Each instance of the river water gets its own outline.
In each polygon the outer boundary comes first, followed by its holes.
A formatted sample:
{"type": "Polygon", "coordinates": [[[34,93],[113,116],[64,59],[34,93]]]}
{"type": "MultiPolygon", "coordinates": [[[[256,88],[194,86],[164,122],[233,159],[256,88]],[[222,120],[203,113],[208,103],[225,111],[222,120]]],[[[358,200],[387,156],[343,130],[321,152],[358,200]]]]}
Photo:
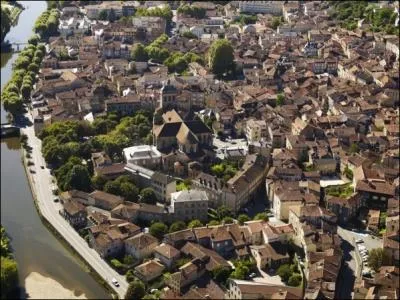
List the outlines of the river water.
{"type": "MultiPolygon", "coordinates": [[[[49,277],[58,282],[65,288],[74,292],[77,296],[83,294],[88,298],[97,299],[109,299],[110,295],[100,286],[71,253],[67,251],[64,247],[47,229],[42,223],[35,208],[32,196],[21,160],[21,153],[18,139],[11,138],[1,141],[1,222],[5,227],[11,239],[11,243],[18,265],[20,283],[24,293],[25,280],[31,272],[39,273],[45,277],[49,277]]],[[[5,39],[13,42],[26,42],[32,34],[32,28],[36,19],[47,7],[46,1],[19,1],[26,8],[19,17],[18,25],[11,29],[5,39]]],[[[1,53],[1,90],[11,76],[11,67],[18,54],[1,53]]],[[[1,121],[6,122],[6,115],[1,104],[1,121]]],[[[53,299],[61,297],[53,294],[53,299]]]]}

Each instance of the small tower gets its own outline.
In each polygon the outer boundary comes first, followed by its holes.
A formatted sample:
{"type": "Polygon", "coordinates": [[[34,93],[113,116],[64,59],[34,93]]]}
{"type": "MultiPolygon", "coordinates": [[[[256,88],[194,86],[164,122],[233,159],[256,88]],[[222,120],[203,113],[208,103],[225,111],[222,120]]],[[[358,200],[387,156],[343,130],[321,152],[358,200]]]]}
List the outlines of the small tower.
{"type": "Polygon", "coordinates": [[[166,85],[165,83],[161,89],[160,98],[160,104],[161,108],[168,108],[166,109],[172,108],[175,106],[176,102],[177,90],[174,86],[170,84],[170,80],[167,80],[166,85]]]}

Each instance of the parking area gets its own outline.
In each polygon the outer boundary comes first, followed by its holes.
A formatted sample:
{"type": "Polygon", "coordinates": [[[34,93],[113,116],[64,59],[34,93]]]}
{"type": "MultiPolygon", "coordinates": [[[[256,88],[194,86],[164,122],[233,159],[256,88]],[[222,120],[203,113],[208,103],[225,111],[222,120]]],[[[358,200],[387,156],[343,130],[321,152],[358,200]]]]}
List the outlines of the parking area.
{"type": "Polygon", "coordinates": [[[382,248],[383,244],[383,240],[367,233],[359,232],[355,232],[351,231],[356,246],[354,250],[356,254],[359,258],[361,262],[361,271],[362,275],[369,275],[371,270],[368,264],[368,257],[371,250],[377,248],[382,248]]]}
{"type": "Polygon", "coordinates": [[[257,282],[270,284],[277,285],[284,285],[279,275],[271,275],[264,271],[260,269],[259,268],[259,273],[260,273],[262,277],[257,277],[253,278],[253,281],[257,282]]]}
{"type": "Polygon", "coordinates": [[[245,139],[227,139],[223,141],[215,137],[214,137],[213,141],[213,145],[217,148],[215,150],[218,158],[223,159],[224,159],[224,150],[229,148],[230,149],[245,149],[246,153],[248,151],[248,147],[247,142],[245,139]]]}

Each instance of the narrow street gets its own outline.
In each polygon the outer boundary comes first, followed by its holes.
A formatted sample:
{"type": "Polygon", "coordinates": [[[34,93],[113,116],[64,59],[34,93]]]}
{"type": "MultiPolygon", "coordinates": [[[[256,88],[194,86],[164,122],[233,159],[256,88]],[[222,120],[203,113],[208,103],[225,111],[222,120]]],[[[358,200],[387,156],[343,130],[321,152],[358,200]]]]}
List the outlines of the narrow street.
{"type": "Polygon", "coordinates": [[[337,299],[350,299],[354,287],[354,283],[357,276],[361,276],[362,268],[362,262],[356,259],[356,252],[355,246],[354,239],[362,239],[367,250],[369,251],[375,248],[382,248],[382,239],[377,238],[370,235],[366,233],[354,232],[345,228],[338,226],[338,235],[343,239],[342,245],[343,255],[343,264],[338,278],[337,299]]]}
{"type": "MultiPolygon", "coordinates": [[[[95,250],[90,248],[85,241],[58,212],[62,205],[53,202],[52,186],[50,170],[46,168],[42,169],[40,167],[46,165],[41,152],[41,141],[35,135],[33,126],[21,128],[22,133],[28,135],[28,144],[33,148],[31,156],[34,163],[30,168],[35,170],[36,174],[27,173],[33,183],[34,189],[34,194],[36,194],[37,202],[41,213],[66,240],[96,271],[118,294],[120,299],[124,298],[128,285],[125,277],[120,275],[107,264],[99,255],[95,250]],[[120,284],[120,287],[113,286],[111,282],[111,278],[116,278],[120,284]]],[[[29,115],[28,118],[32,119],[29,115]]]]}
{"type": "Polygon", "coordinates": [[[357,268],[361,268],[360,267],[357,262],[355,255],[355,249],[351,241],[351,235],[349,235],[338,226],[338,235],[343,239],[342,243],[343,257],[343,261],[338,278],[336,290],[336,299],[351,299],[351,294],[353,290],[357,272],[357,268]]]}

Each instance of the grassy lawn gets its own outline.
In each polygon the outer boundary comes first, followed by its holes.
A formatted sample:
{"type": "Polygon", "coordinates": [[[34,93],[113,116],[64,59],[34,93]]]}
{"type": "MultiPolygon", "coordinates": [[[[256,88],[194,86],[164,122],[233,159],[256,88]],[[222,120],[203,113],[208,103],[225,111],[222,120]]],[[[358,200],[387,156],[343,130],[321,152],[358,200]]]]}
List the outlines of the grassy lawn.
{"type": "Polygon", "coordinates": [[[186,183],[182,181],[178,183],[177,182],[176,189],[177,191],[188,190],[190,189],[190,185],[184,184],[186,183]]]}
{"type": "Polygon", "coordinates": [[[328,195],[335,196],[339,197],[346,198],[350,197],[353,193],[353,188],[351,185],[351,183],[347,183],[347,184],[337,186],[327,187],[326,190],[326,194],[328,195]]]}

